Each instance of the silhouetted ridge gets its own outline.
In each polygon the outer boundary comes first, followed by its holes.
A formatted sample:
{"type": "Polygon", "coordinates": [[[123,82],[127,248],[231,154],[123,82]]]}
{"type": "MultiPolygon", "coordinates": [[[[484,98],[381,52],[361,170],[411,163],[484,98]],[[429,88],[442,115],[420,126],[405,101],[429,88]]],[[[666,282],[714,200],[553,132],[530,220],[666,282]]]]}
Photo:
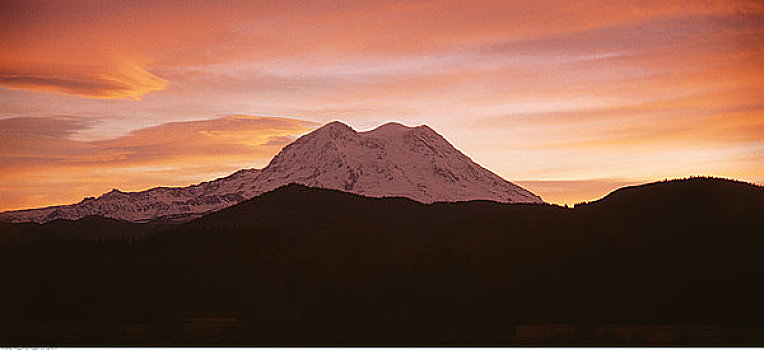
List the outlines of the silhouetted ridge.
{"type": "MultiPolygon", "coordinates": [[[[63,344],[414,345],[500,345],[535,344],[640,345],[659,344],[709,345],[764,344],[764,290],[761,248],[764,244],[761,187],[715,179],[693,179],[638,186],[617,191],[598,202],[570,209],[541,204],[506,204],[484,201],[424,204],[403,198],[372,198],[336,191],[290,184],[220,211],[139,239],[102,239],[86,241],[0,239],[0,269],[5,287],[0,289],[0,339],[7,344],[63,344]]],[[[138,225],[91,218],[77,222],[58,221],[50,224],[0,224],[0,238],[13,229],[15,236],[58,225],[111,232],[117,227],[138,225]]]]}
{"type": "Polygon", "coordinates": [[[88,216],[77,220],[57,219],[43,224],[31,223],[0,223],[0,241],[15,241],[22,242],[56,240],[93,240],[106,239],[127,240],[139,238],[152,233],[164,230],[172,226],[167,224],[149,223],[136,223],[98,216],[88,216]]]}
{"type": "Polygon", "coordinates": [[[695,178],[671,180],[621,188],[596,201],[576,205],[576,209],[599,208],[617,208],[624,211],[666,210],[679,211],[685,211],[689,214],[707,212],[713,214],[718,214],[737,208],[748,208],[752,210],[758,210],[764,208],[764,187],[753,184],[732,180],[716,178],[697,177],[695,178]]]}
{"type": "Polygon", "coordinates": [[[275,223],[279,220],[284,220],[284,224],[290,226],[303,224],[307,221],[330,221],[338,227],[348,224],[355,225],[357,230],[365,230],[374,225],[389,211],[411,210],[425,205],[403,197],[378,198],[366,197],[337,190],[312,187],[293,183],[281,187],[252,199],[192,221],[189,225],[206,225],[211,224],[228,226],[233,225],[244,225],[261,224],[266,222],[275,223]]]}

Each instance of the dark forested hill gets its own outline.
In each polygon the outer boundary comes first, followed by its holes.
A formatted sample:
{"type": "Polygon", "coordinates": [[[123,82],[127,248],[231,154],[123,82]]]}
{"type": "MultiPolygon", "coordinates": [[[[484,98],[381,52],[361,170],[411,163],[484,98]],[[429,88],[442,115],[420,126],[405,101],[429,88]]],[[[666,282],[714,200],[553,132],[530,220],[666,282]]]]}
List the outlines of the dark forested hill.
{"type": "Polygon", "coordinates": [[[69,220],[61,219],[48,222],[43,224],[29,223],[14,224],[10,223],[0,223],[0,242],[7,241],[18,243],[22,242],[43,241],[78,240],[128,240],[142,237],[151,233],[162,231],[173,226],[169,224],[150,223],[141,224],[96,216],[90,216],[77,220],[69,220]]]}
{"type": "MultiPolygon", "coordinates": [[[[483,201],[426,205],[400,198],[371,199],[337,191],[291,185],[193,221],[136,239],[56,240],[4,239],[0,245],[0,268],[4,287],[0,289],[0,344],[232,344],[395,345],[399,344],[482,345],[537,343],[576,344],[763,344],[764,294],[762,264],[764,193],[761,187],[728,180],[697,178],[623,188],[598,201],[568,209],[549,205],[514,205],[483,201]]],[[[95,224],[63,222],[68,230],[114,232],[120,224],[91,219],[95,224]]],[[[1,226],[5,236],[41,229],[32,225],[1,226]]]]}

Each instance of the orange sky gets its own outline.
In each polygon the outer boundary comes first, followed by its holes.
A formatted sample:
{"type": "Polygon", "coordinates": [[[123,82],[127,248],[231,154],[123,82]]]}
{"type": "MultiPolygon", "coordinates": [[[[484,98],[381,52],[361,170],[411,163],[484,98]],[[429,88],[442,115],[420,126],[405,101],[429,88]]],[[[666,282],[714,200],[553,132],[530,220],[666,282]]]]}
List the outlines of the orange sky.
{"type": "Polygon", "coordinates": [[[120,1],[0,1],[0,210],[71,203],[112,189],[137,190],[160,185],[185,185],[221,176],[244,167],[260,167],[293,138],[327,121],[341,120],[362,131],[387,121],[430,125],[478,163],[558,204],[593,200],[622,185],[693,175],[715,175],[764,184],[764,5],[759,1],[447,1],[120,1]]]}

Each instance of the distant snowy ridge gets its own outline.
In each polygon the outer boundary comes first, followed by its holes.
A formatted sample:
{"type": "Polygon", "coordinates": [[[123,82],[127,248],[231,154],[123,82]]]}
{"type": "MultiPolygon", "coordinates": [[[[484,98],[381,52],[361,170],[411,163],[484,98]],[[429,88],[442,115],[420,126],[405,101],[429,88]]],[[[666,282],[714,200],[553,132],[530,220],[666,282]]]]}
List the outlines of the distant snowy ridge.
{"type": "Polygon", "coordinates": [[[88,198],[76,204],[0,213],[0,222],[45,222],[57,219],[77,219],[92,215],[96,215],[135,222],[144,222],[157,220],[184,221],[227,207],[290,183],[344,191],[372,197],[406,197],[423,203],[477,200],[488,200],[506,203],[543,203],[541,198],[482,167],[452,146],[448,141],[427,126],[408,127],[398,123],[387,123],[371,131],[359,132],[340,122],[331,122],[285,146],[265,168],[240,170],[230,176],[188,187],[160,187],[138,192],[111,191],[97,198],[88,198]]]}
{"type": "Polygon", "coordinates": [[[260,169],[244,169],[226,177],[186,187],[158,187],[138,192],[123,192],[115,189],[96,198],[89,197],[76,204],[55,206],[37,209],[0,212],[0,221],[9,222],[33,222],[42,223],[58,219],[74,220],[94,215],[135,222],[145,222],[157,220],[176,221],[186,221],[210,212],[216,211],[238,203],[246,199],[242,187],[250,181],[254,181],[260,169]]]}

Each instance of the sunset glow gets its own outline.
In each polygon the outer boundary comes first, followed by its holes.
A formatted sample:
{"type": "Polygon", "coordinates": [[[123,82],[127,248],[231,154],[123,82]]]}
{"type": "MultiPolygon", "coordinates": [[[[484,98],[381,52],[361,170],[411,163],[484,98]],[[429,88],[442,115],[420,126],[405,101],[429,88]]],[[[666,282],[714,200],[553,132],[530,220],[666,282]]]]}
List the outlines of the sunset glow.
{"type": "Polygon", "coordinates": [[[0,210],[67,204],[117,188],[130,192],[156,186],[180,186],[213,179],[243,168],[261,167],[294,138],[332,120],[340,120],[361,131],[389,121],[429,125],[475,161],[553,203],[568,204],[597,199],[620,186],[704,174],[764,184],[764,4],[760,1],[479,1],[204,1],[4,1],[0,5],[0,210]]]}

